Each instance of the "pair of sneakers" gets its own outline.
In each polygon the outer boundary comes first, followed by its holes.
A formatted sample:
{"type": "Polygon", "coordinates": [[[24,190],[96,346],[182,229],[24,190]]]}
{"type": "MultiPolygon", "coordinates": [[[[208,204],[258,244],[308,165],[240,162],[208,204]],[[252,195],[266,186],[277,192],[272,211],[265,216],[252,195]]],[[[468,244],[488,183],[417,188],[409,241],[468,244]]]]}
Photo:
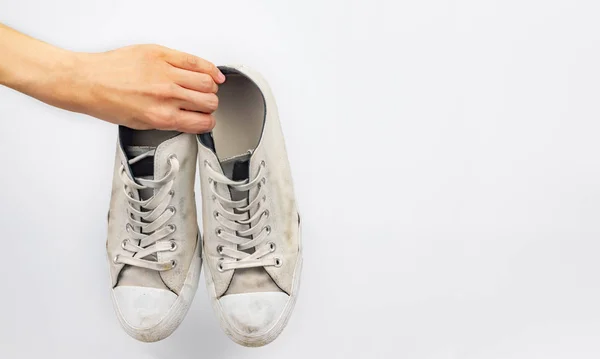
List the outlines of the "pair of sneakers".
{"type": "Polygon", "coordinates": [[[260,75],[244,66],[219,67],[228,79],[219,89],[220,107],[215,113],[216,125],[212,133],[196,135],[167,131],[139,131],[120,126],[108,222],[107,250],[109,261],[113,303],[120,322],[127,333],[138,340],[149,342],[158,341],[170,335],[182,321],[195,295],[203,261],[208,292],[215,312],[224,331],[237,343],[248,346],[260,346],[269,343],[279,335],[288,321],[297,296],[302,262],[300,217],[297,210],[290,170],[274,98],[266,82],[260,75]],[[194,191],[196,163],[199,169],[202,197],[203,239],[198,228],[194,191]]]}

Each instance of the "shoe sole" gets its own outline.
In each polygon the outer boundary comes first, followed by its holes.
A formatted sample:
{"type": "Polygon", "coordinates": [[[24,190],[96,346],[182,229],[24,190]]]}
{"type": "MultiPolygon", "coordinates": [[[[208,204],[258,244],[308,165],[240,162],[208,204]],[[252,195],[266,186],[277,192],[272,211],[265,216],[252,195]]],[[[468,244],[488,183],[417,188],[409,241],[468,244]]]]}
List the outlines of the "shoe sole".
{"type": "Polygon", "coordinates": [[[202,241],[199,233],[196,247],[193,258],[181,291],[167,315],[158,323],[152,327],[142,329],[130,326],[124,319],[116,302],[113,290],[111,288],[111,295],[114,308],[121,325],[127,334],[136,339],[143,342],[156,342],[166,338],[174,332],[184,319],[191,305],[198,287],[199,279],[202,266],[202,257],[201,255],[202,241]]]}
{"type": "MultiPolygon", "coordinates": [[[[242,333],[229,323],[224,314],[220,303],[216,296],[216,292],[214,282],[211,277],[209,268],[205,267],[205,277],[213,308],[219,320],[222,330],[235,342],[243,346],[250,347],[260,347],[269,344],[278,337],[286,326],[291,316],[291,314],[296,302],[299,290],[303,258],[302,257],[302,231],[300,225],[298,234],[299,250],[299,254],[294,272],[294,281],[290,298],[282,313],[273,326],[264,332],[256,335],[247,335],[242,333]]],[[[204,266],[208,266],[208,261],[204,261],[204,266]]]]}

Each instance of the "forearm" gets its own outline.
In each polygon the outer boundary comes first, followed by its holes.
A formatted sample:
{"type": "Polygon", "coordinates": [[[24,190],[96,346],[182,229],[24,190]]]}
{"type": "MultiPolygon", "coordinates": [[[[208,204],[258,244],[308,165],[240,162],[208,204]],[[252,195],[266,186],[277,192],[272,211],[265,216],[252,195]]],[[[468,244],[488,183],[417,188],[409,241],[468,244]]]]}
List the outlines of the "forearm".
{"type": "Polygon", "coordinates": [[[77,57],[75,53],[53,46],[20,33],[0,23],[0,84],[9,87],[55,106],[70,109],[75,106],[73,101],[69,100],[70,92],[73,92],[75,65],[77,61],[77,57]]]}

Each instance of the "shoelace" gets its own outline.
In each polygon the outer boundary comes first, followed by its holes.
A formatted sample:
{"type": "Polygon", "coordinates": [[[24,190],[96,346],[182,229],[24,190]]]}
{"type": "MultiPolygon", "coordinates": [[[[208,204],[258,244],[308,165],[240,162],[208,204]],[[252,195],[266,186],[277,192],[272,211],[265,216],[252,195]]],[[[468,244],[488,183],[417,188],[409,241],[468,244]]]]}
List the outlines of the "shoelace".
{"type": "MultiPolygon", "coordinates": [[[[128,175],[123,166],[120,167],[120,175],[124,185],[124,190],[128,205],[127,209],[128,221],[125,227],[130,238],[123,240],[121,245],[124,250],[133,253],[132,257],[116,255],[114,262],[160,271],[170,270],[176,266],[176,261],[159,262],[155,259],[155,254],[159,252],[176,250],[177,246],[174,240],[168,241],[164,240],[175,232],[176,228],[174,224],[165,225],[176,212],[175,207],[168,205],[175,194],[172,188],[174,179],[180,168],[179,162],[175,155],[170,155],[167,161],[170,166],[169,170],[163,178],[156,180],[137,178],[133,179],[128,175]],[[143,189],[153,189],[158,191],[146,200],[140,200],[139,192],[143,189]]],[[[150,156],[154,156],[155,150],[151,150],[133,158],[127,162],[132,165],[141,160],[150,156]]]]}
{"type": "Polygon", "coordinates": [[[212,194],[212,200],[216,202],[218,208],[213,214],[220,226],[215,229],[217,236],[231,243],[236,245],[237,249],[219,245],[216,250],[224,257],[219,260],[218,271],[224,271],[245,268],[272,266],[281,266],[281,260],[277,258],[262,258],[267,254],[276,251],[274,242],[263,243],[271,232],[271,227],[265,224],[269,216],[268,209],[260,210],[264,205],[266,197],[263,193],[263,186],[267,181],[262,175],[266,164],[262,161],[258,172],[253,180],[234,181],[213,169],[208,162],[204,162],[209,175],[209,183],[212,194]],[[216,186],[220,184],[224,184],[239,192],[249,191],[258,186],[258,190],[253,200],[246,204],[247,199],[234,201],[223,197],[217,193],[216,186]],[[252,248],[256,249],[252,254],[244,251],[252,248]]]}

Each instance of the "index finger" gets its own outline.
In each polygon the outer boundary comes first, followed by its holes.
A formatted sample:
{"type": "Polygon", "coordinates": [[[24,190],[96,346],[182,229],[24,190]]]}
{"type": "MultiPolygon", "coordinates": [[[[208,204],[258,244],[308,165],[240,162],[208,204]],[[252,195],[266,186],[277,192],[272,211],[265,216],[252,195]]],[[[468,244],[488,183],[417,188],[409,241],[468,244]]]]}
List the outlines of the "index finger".
{"type": "Polygon", "coordinates": [[[208,61],[194,55],[174,50],[170,50],[167,55],[166,60],[168,63],[175,67],[191,71],[203,73],[210,75],[216,83],[220,84],[225,81],[225,77],[215,65],[208,61]]]}

